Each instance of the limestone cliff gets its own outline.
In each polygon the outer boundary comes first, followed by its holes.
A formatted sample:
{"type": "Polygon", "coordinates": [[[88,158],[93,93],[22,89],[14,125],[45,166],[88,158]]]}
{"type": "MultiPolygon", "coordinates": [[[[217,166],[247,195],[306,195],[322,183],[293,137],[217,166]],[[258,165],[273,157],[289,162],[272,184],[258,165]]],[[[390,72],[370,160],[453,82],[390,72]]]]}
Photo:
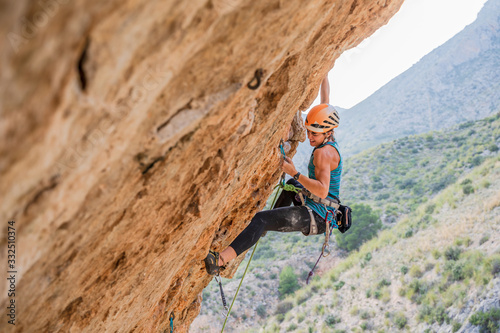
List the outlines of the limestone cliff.
{"type": "MultiPolygon", "coordinates": [[[[263,204],[280,175],[278,142],[289,139],[292,154],[301,135],[288,131],[297,111],[306,109],[317,94],[320,81],[343,51],[356,45],[382,25],[398,10],[403,0],[310,0],[270,0],[116,1],[48,0],[37,2],[22,0],[0,3],[1,56],[0,61],[0,124],[1,266],[7,265],[7,220],[16,220],[16,326],[9,325],[2,314],[1,332],[162,332],[169,327],[169,315],[174,312],[176,333],[186,331],[199,310],[201,292],[210,279],[201,263],[209,248],[224,248],[245,226],[251,217],[263,204]]],[[[1,308],[8,306],[7,284],[0,285],[1,308]]]]}

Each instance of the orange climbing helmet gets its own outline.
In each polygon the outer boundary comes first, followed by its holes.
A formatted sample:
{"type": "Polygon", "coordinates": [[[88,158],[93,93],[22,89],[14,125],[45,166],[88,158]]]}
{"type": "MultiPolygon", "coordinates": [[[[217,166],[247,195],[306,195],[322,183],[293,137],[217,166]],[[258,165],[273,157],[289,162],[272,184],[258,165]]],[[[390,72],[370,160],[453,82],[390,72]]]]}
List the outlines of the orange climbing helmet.
{"type": "Polygon", "coordinates": [[[339,126],[339,122],[340,118],[338,113],[332,105],[328,104],[321,104],[312,108],[309,112],[306,118],[305,122],[305,126],[309,131],[321,133],[325,133],[339,126]]]}

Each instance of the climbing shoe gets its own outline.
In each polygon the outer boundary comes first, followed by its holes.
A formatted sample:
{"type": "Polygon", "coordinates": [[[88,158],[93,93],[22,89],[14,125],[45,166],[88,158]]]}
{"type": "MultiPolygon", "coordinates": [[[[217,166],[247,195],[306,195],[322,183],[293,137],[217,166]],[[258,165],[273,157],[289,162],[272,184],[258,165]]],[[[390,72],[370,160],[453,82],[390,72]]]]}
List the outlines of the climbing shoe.
{"type": "Polygon", "coordinates": [[[218,274],[223,267],[219,266],[218,265],[219,257],[219,253],[214,251],[210,250],[208,255],[207,256],[204,260],[206,269],[209,275],[214,275],[218,274]]]}

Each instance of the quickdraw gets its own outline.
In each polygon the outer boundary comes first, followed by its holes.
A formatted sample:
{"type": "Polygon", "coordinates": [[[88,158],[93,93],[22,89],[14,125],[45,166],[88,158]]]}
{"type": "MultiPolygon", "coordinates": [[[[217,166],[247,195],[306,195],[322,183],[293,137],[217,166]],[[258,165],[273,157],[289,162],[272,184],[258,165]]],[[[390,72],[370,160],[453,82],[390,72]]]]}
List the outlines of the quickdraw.
{"type": "Polygon", "coordinates": [[[221,296],[222,301],[223,305],[224,308],[226,312],[225,316],[227,317],[229,310],[227,306],[227,304],[226,299],[224,294],[222,285],[220,277],[220,276],[217,272],[217,274],[215,277],[216,282],[219,284],[221,296]]]}
{"type": "Polygon", "coordinates": [[[306,280],[306,284],[310,283],[309,282],[309,279],[314,275],[314,271],[319,262],[322,257],[326,257],[330,255],[329,246],[329,240],[331,235],[333,231],[333,225],[332,225],[334,220],[330,221],[329,222],[329,217],[332,213],[331,212],[327,210],[327,214],[325,220],[326,228],[325,237],[325,241],[322,247],[322,250],[320,255],[314,266],[309,273],[307,278],[306,280]]]}
{"type": "Polygon", "coordinates": [[[170,333],[174,333],[174,328],[173,321],[175,318],[175,316],[173,312],[171,312],[170,317],[170,333]]]}
{"type": "Polygon", "coordinates": [[[280,139],[280,145],[279,147],[281,151],[283,158],[284,159],[286,159],[286,156],[283,145],[284,145],[283,139],[280,139]]]}

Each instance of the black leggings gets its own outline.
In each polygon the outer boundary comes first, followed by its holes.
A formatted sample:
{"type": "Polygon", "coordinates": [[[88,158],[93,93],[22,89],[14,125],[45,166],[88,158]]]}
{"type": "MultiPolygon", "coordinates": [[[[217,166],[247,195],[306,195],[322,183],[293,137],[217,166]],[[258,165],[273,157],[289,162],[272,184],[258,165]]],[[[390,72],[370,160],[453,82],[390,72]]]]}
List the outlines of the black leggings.
{"type": "MultiPolygon", "coordinates": [[[[300,231],[305,234],[309,234],[310,224],[310,216],[306,207],[301,205],[300,199],[296,197],[294,192],[283,191],[275,204],[275,209],[258,212],[253,218],[251,222],[230,245],[235,251],[238,256],[255,244],[265,231],[270,231],[289,232],[300,231]],[[295,206],[289,206],[293,203],[295,206]]],[[[313,214],[318,227],[318,234],[324,233],[326,228],[324,221],[314,210],[313,214]]],[[[303,186],[292,178],[286,183],[299,187],[303,186]]]]}

